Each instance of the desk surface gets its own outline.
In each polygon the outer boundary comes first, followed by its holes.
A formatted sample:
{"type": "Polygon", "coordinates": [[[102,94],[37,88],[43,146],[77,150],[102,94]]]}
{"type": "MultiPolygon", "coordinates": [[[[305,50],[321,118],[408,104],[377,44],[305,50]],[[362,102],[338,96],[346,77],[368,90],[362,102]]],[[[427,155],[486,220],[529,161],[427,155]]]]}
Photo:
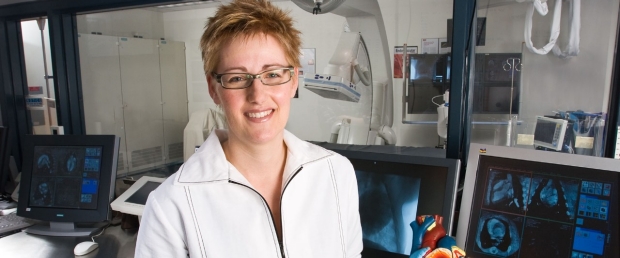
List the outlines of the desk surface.
{"type": "Polygon", "coordinates": [[[99,248],[87,255],[83,256],[75,256],[73,252],[75,246],[79,243],[85,241],[91,241],[90,237],[53,237],[32,235],[21,232],[1,238],[0,239],[0,253],[2,257],[25,257],[29,258],[36,257],[51,257],[55,258],[72,257],[81,257],[86,258],[103,257],[107,258],[112,257],[134,257],[134,253],[137,235],[137,229],[127,230],[122,230],[120,226],[114,226],[106,229],[105,233],[95,238],[95,242],[99,243],[99,248]]]}

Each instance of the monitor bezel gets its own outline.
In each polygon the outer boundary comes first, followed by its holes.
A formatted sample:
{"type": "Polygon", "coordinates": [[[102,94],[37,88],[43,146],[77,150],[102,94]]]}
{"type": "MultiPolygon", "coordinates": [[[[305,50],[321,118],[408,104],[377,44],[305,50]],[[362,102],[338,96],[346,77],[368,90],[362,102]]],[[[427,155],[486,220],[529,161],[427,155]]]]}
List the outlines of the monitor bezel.
{"type": "Polygon", "coordinates": [[[618,167],[619,161],[613,159],[564,153],[536,150],[520,148],[471,143],[470,145],[460,210],[456,234],[457,246],[461,247],[465,250],[465,246],[472,209],[473,198],[480,159],[481,156],[486,156],[520,160],[543,163],[592,169],[618,172],[618,167]]]}
{"type": "Polygon", "coordinates": [[[166,178],[153,177],[149,176],[143,176],[135,182],[122,194],[111,203],[111,206],[113,210],[127,214],[135,215],[141,217],[145,206],[140,204],[135,203],[127,202],[128,197],[129,198],[138,191],[146,184],[149,182],[163,183],[166,179],[166,178]]]}
{"type": "Polygon", "coordinates": [[[6,192],[7,184],[14,181],[12,177],[13,177],[9,167],[10,155],[11,150],[10,147],[9,127],[4,126],[0,126],[0,194],[4,194],[9,192],[6,192]]]}
{"type": "Polygon", "coordinates": [[[459,174],[460,170],[460,160],[436,157],[418,156],[402,154],[369,152],[365,151],[331,149],[335,152],[347,158],[373,161],[398,163],[416,165],[423,165],[428,166],[443,167],[447,168],[447,179],[442,209],[444,213],[440,214],[443,218],[443,226],[447,233],[452,232],[452,228],[454,215],[459,174]]]}
{"type": "Polygon", "coordinates": [[[23,143],[23,169],[20,182],[19,197],[17,215],[28,218],[52,222],[75,222],[80,223],[99,222],[108,220],[111,212],[110,203],[113,199],[119,148],[120,142],[120,137],[113,135],[25,135],[23,143]],[[102,146],[102,161],[107,161],[111,160],[113,162],[101,162],[101,174],[100,179],[97,209],[92,210],[46,207],[30,207],[29,203],[33,165],[34,153],[34,148],[38,146],[102,146]]]}

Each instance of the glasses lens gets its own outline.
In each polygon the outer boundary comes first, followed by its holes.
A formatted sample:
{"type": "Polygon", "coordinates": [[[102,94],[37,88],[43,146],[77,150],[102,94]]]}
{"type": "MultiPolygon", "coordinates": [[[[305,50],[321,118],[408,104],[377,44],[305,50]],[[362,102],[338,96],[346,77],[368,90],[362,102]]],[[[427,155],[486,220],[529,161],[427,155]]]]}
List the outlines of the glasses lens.
{"type": "Polygon", "coordinates": [[[244,73],[236,73],[222,74],[220,78],[221,79],[221,83],[224,88],[235,89],[240,89],[245,88],[250,86],[255,77],[259,77],[261,81],[264,85],[279,85],[287,82],[291,80],[291,71],[287,68],[281,68],[277,69],[266,71],[256,76],[250,74],[244,73]]]}
{"type": "Polygon", "coordinates": [[[260,76],[261,82],[266,85],[277,85],[282,84],[288,82],[291,78],[291,73],[289,69],[285,68],[279,68],[281,69],[276,69],[268,71],[263,72],[260,76]]]}
{"type": "Polygon", "coordinates": [[[234,74],[223,74],[221,77],[221,81],[222,85],[226,88],[245,88],[250,82],[248,74],[241,74],[243,73],[236,74],[232,73],[234,74]]]}

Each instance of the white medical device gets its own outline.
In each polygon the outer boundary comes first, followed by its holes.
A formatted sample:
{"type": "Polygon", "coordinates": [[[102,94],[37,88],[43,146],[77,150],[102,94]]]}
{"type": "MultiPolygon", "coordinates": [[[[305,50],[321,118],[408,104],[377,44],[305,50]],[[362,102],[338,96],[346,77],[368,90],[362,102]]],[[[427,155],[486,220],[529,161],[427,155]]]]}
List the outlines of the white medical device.
{"type": "Polygon", "coordinates": [[[437,110],[438,115],[437,128],[437,132],[440,137],[444,139],[447,139],[447,126],[448,122],[449,100],[449,92],[447,89],[444,94],[439,96],[443,96],[443,99],[444,103],[440,105],[438,105],[437,110]]]}
{"type": "Polygon", "coordinates": [[[111,203],[111,208],[116,211],[138,216],[140,220],[149,194],[159,186],[166,178],[160,178],[147,176],[143,176],[134,183],[134,184],[116,199],[111,203]]]}
{"type": "Polygon", "coordinates": [[[325,98],[335,99],[356,102],[360,100],[361,95],[357,88],[357,83],[354,79],[354,70],[360,81],[367,86],[371,86],[371,73],[366,67],[362,67],[357,61],[357,56],[361,44],[364,50],[366,49],[362,36],[358,33],[354,32],[343,32],[339,40],[336,50],[324,70],[323,74],[308,75],[304,78],[305,88],[325,98]]]}
{"type": "Polygon", "coordinates": [[[337,99],[359,103],[361,95],[357,87],[363,87],[358,82],[370,87],[372,101],[379,103],[380,108],[371,111],[371,118],[370,125],[359,122],[362,117],[341,116],[331,127],[330,142],[339,142],[351,144],[385,144],[392,145],[396,144],[396,133],[392,130],[393,120],[393,89],[391,75],[391,61],[386,31],[379,5],[377,0],[356,0],[352,1],[338,0],[291,0],[302,9],[310,13],[317,14],[316,7],[320,9],[318,13],[331,13],[345,17],[349,30],[357,32],[345,32],[341,35],[338,45],[323,74],[305,74],[304,82],[305,88],[325,98],[337,99]],[[358,57],[360,57],[359,62],[365,65],[364,59],[368,60],[368,69],[358,63],[358,57]],[[369,54],[368,48],[373,49],[372,55],[369,54]],[[374,72],[370,64],[376,64],[374,72]],[[377,27],[367,26],[375,23],[377,27]],[[367,43],[364,38],[368,39],[367,43]]]}
{"type": "Polygon", "coordinates": [[[208,109],[200,110],[192,113],[190,116],[189,121],[184,130],[183,135],[184,161],[188,160],[204,142],[213,129],[227,129],[227,122],[225,116],[219,109],[208,109]]]}
{"type": "Polygon", "coordinates": [[[534,132],[534,145],[549,148],[557,151],[561,151],[567,127],[567,120],[550,118],[545,117],[541,116],[536,116],[536,122],[534,132]]]}

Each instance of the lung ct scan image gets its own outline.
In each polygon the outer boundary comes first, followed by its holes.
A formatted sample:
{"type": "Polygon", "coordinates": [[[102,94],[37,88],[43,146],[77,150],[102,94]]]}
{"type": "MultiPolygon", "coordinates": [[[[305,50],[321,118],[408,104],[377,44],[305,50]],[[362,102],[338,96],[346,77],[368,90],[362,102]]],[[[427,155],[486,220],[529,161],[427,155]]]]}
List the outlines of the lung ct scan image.
{"type": "Polygon", "coordinates": [[[530,188],[531,178],[530,174],[526,173],[511,172],[492,169],[489,173],[483,207],[489,209],[513,213],[524,214],[528,201],[528,193],[530,188]]]}
{"type": "Polygon", "coordinates": [[[482,210],[479,220],[478,227],[475,241],[476,243],[474,250],[487,254],[503,257],[517,257],[519,248],[521,242],[520,235],[521,235],[520,230],[523,225],[523,218],[519,216],[514,216],[507,214],[491,212],[482,210]]]}
{"type": "Polygon", "coordinates": [[[527,215],[530,216],[565,222],[569,222],[575,220],[575,206],[577,202],[579,181],[563,178],[558,178],[542,176],[536,176],[532,178],[532,183],[530,191],[530,202],[527,208],[527,215]]]}
{"type": "Polygon", "coordinates": [[[412,239],[413,234],[409,224],[415,220],[417,212],[420,185],[421,179],[417,178],[390,174],[383,174],[373,173],[357,170],[358,191],[360,196],[359,207],[362,224],[363,234],[363,243],[365,248],[372,248],[389,252],[409,255],[411,251],[412,239]]]}

